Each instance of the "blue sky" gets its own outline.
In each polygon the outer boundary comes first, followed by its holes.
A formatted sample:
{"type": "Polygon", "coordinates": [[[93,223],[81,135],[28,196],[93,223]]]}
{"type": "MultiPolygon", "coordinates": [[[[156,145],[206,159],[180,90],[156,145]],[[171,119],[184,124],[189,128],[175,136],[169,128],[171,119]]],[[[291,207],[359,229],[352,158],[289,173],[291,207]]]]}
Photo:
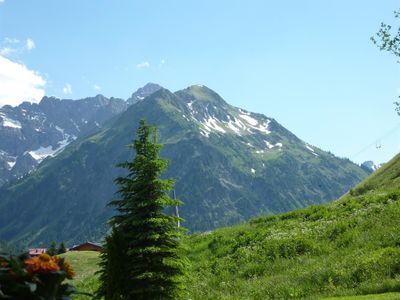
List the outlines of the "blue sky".
{"type": "Polygon", "coordinates": [[[17,104],[24,100],[38,101],[43,94],[66,98],[77,99],[101,93],[107,96],[128,98],[133,91],[148,82],[156,82],[173,91],[195,84],[203,84],[213,89],[231,104],[272,117],[305,141],[342,157],[347,157],[356,162],[368,161],[385,162],[400,151],[400,117],[396,115],[393,104],[400,92],[400,66],[391,54],[380,52],[369,39],[378,29],[381,21],[396,24],[392,11],[400,7],[398,1],[345,0],[329,1],[312,0],[295,1],[211,1],[207,0],[197,1],[44,1],[0,0],[0,104],[17,104]]]}

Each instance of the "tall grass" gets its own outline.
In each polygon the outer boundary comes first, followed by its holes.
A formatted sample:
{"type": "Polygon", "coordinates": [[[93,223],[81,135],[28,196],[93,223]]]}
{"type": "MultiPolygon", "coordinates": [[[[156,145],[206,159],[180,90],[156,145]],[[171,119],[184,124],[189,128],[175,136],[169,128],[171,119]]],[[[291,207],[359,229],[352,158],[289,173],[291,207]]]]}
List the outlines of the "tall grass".
{"type": "MultiPolygon", "coordinates": [[[[99,282],[96,274],[94,273],[98,270],[99,254],[98,252],[90,251],[72,251],[66,253],[62,255],[72,266],[76,274],[73,280],[70,282],[80,291],[93,294],[97,290],[99,282]]],[[[78,295],[73,297],[76,299],[91,299],[91,297],[82,295],[78,295]]]]}

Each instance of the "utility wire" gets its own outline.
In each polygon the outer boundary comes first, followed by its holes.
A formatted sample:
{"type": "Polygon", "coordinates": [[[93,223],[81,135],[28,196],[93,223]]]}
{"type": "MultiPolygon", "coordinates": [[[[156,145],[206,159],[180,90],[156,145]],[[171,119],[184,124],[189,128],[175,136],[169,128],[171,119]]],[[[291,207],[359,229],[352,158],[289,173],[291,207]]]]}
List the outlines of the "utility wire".
{"type": "Polygon", "coordinates": [[[380,137],[374,140],[374,142],[372,142],[353,155],[352,156],[352,160],[362,153],[364,152],[373,146],[376,147],[377,142],[387,138],[388,137],[394,134],[399,128],[400,130],[400,123],[397,124],[397,125],[388,131],[380,137]]]}

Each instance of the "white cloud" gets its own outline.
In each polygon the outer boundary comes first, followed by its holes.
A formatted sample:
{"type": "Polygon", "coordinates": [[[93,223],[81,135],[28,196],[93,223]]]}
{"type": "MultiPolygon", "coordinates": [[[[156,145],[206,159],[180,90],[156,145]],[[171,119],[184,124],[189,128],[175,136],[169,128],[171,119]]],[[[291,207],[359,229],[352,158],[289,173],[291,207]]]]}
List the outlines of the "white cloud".
{"type": "Polygon", "coordinates": [[[9,57],[13,55],[15,56],[14,58],[18,57],[26,51],[29,51],[35,48],[35,43],[32,38],[28,38],[24,44],[21,44],[20,40],[19,40],[15,38],[6,37],[5,39],[4,37],[0,50],[0,55],[9,57]]]}
{"type": "Polygon", "coordinates": [[[0,55],[5,56],[12,54],[12,53],[17,51],[18,50],[8,47],[3,47],[5,48],[1,48],[0,51],[0,55]]]}
{"type": "Polygon", "coordinates": [[[165,64],[165,60],[163,59],[161,59],[159,66],[160,68],[165,64]]]}
{"type": "Polygon", "coordinates": [[[101,92],[101,86],[100,86],[96,84],[94,84],[93,87],[94,90],[99,92],[100,90],[101,92]]]}
{"type": "Polygon", "coordinates": [[[66,83],[62,91],[63,91],[64,94],[69,95],[67,94],[72,94],[72,88],[71,84],[67,83],[66,83]]]}
{"type": "Polygon", "coordinates": [[[137,68],[140,69],[148,68],[150,67],[150,63],[147,61],[143,61],[145,62],[142,62],[136,65],[137,68]]]}
{"type": "MultiPolygon", "coordinates": [[[[4,40],[5,43],[11,44],[15,44],[20,42],[18,39],[14,38],[5,37],[4,40]]],[[[1,0],[0,1],[1,3],[1,0]]]]}
{"type": "Polygon", "coordinates": [[[14,62],[0,54],[0,106],[7,104],[15,106],[25,101],[35,102],[39,102],[45,93],[44,86],[45,88],[46,82],[38,72],[28,69],[25,65],[14,62]]]}
{"type": "Polygon", "coordinates": [[[33,40],[30,38],[29,37],[26,41],[26,48],[29,50],[33,50],[31,49],[35,48],[35,44],[33,40]]]}
{"type": "Polygon", "coordinates": [[[8,56],[12,54],[20,51],[18,46],[16,45],[20,42],[18,39],[6,37],[2,40],[0,51],[0,55],[4,56],[8,56]]]}

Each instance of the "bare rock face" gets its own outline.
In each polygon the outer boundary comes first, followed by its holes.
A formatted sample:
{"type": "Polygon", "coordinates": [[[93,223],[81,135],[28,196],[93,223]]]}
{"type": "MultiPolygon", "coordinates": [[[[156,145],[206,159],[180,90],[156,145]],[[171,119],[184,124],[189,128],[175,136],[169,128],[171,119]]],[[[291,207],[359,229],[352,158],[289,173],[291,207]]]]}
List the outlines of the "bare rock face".
{"type": "Polygon", "coordinates": [[[44,97],[39,104],[25,102],[16,107],[7,105],[0,108],[0,186],[8,181],[22,177],[35,169],[37,165],[50,156],[54,156],[62,151],[66,145],[78,138],[100,129],[108,119],[126,110],[128,105],[124,100],[113,98],[109,99],[101,95],[96,96],[79,100],[63,100],[52,97],[44,97]]]}
{"type": "Polygon", "coordinates": [[[149,96],[163,87],[154,83],[148,83],[134,93],[127,101],[117,98],[107,98],[102,95],[77,100],[61,99],[44,96],[39,104],[24,102],[18,106],[14,107],[7,105],[0,108],[0,186],[7,182],[23,177],[34,170],[44,160],[48,157],[53,157],[60,153],[70,143],[79,138],[100,130],[107,121],[123,112],[131,105],[149,96]]]}
{"type": "Polygon", "coordinates": [[[140,88],[135,92],[132,95],[128,100],[127,98],[127,104],[130,105],[131,105],[139,101],[143,100],[147,97],[161,89],[162,89],[162,86],[159,85],[154,83],[149,83],[147,84],[141,88],[140,88]]]}

